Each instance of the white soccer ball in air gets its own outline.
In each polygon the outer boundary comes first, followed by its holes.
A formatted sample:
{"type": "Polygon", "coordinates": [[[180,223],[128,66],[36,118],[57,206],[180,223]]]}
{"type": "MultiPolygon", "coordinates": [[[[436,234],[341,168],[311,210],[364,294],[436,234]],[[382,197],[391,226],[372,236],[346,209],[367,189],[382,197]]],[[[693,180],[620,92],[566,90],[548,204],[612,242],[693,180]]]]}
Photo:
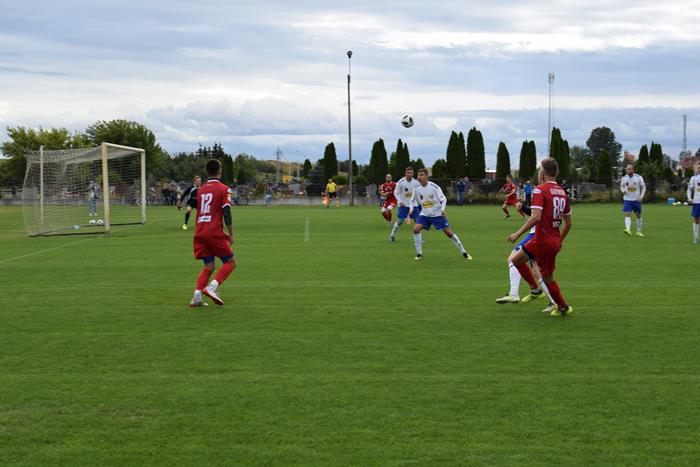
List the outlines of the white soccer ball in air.
{"type": "Polygon", "coordinates": [[[401,120],[401,124],[406,128],[411,128],[414,124],[414,120],[412,116],[408,115],[404,115],[401,120]]]}
{"type": "Polygon", "coordinates": [[[98,219],[97,222],[98,225],[103,225],[104,223],[105,222],[101,219],[98,219]]]}
{"type": "Polygon", "coordinates": [[[91,219],[89,222],[90,225],[94,225],[98,222],[94,219],[91,219]]]}

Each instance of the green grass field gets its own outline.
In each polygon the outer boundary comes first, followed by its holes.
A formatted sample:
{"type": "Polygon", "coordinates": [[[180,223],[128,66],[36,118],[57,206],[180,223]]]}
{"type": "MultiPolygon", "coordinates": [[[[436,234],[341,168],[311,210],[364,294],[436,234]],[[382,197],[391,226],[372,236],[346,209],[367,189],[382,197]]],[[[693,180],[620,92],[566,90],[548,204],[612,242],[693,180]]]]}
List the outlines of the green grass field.
{"type": "Polygon", "coordinates": [[[700,245],[692,245],[689,210],[658,205],[645,207],[645,239],[625,237],[619,205],[574,206],[574,227],[558,259],[558,281],[576,313],[568,318],[551,318],[539,312],[545,303],[497,306],[493,300],[507,291],[506,257],[512,247],[504,241],[521,220],[504,221],[496,206],[448,208],[448,218],[475,260],[466,263],[442,233],[425,233],[425,261],[416,262],[408,227],[399,232],[397,244],[387,243],[388,230],[374,208],[239,208],[234,211],[238,268],[220,290],[226,306],[192,310],[187,306],[200,265],[191,258],[191,231],[180,231],[181,215],[173,208],[150,208],[148,225],[117,230],[108,236],[25,237],[20,208],[0,208],[0,268],[4,278],[0,290],[0,465],[406,465],[700,465],[700,285],[700,245]],[[304,242],[305,218],[310,218],[310,241],[304,242]]]}

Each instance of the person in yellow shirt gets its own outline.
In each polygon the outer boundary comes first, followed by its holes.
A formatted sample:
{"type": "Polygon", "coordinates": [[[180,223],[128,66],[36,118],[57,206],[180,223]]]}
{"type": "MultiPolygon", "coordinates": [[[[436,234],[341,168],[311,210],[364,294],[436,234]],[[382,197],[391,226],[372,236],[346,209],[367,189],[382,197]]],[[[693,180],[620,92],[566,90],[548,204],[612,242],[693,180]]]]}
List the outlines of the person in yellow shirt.
{"type": "Polygon", "coordinates": [[[329,200],[328,204],[326,206],[328,209],[330,206],[330,201],[334,199],[336,208],[340,207],[339,206],[339,201],[337,197],[337,187],[336,183],[334,183],[332,179],[328,179],[328,182],[326,186],[326,193],[325,193],[329,200]]]}

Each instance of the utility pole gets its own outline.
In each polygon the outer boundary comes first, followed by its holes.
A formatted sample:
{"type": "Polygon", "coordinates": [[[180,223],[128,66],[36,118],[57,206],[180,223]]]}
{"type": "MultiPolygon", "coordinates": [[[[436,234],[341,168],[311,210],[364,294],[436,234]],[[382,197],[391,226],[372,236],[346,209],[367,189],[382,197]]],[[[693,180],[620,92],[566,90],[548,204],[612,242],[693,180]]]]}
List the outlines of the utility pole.
{"type": "Polygon", "coordinates": [[[349,159],[348,174],[350,197],[350,201],[349,199],[350,206],[354,206],[353,180],[352,159],[351,125],[351,105],[350,94],[351,72],[351,59],[353,52],[348,50],[347,54],[348,58],[347,92],[348,96],[348,155],[349,159]]]}
{"type": "Polygon", "coordinates": [[[281,183],[281,163],[282,151],[278,145],[275,152],[277,164],[276,162],[276,180],[278,184],[281,183]]]}
{"type": "Polygon", "coordinates": [[[548,72],[549,94],[548,117],[547,152],[547,156],[551,155],[551,135],[552,127],[554,123],[554,112],[552,103],[553,93],[553,87],[555,76],[553,72],[548,72]]]}
{"type": "Polygon", "coordinates": [[[687,115],[684,114],[682,117],[683,121],[683,134],[682,153],[685,155],[687,151],[687,115]]]}

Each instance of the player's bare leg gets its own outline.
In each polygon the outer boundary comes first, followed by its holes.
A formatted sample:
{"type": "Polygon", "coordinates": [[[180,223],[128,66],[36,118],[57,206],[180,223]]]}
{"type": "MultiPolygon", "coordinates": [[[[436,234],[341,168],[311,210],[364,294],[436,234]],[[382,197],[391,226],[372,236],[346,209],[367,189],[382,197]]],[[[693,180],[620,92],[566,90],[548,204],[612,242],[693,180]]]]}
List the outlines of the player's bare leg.
{"type": "Polygon", "coordinates": [[[465,259],[469,260],[473,259],[468,253],[461,242],[458,236],[453,232],[451,228],[447,227],[443,231],[448,238],[452,241],[455,246],[460,252],[465,259]]]}
{"type": "Polygon", "coordinates": [[[203,294],[209,297],[218,305],[223,305],[224,303],[218,294],[217,289],[228,277],[235,268],[237,264],[234,257],[232,256],[229,258],[222,258],[223,264],[217,273],[214,280],[211,281],[207,287],[202,290],[203,294]]]}
{"type": "Polygon", "coordinates": [[[504,219],[511,217],[511,216],[508,210],[508,205],[505,201],[502,206],[502,210],[503,210],[505,214],[504,219]]]}
{"type": "Polygon", "coordinates": [[[422,234],[423,226],[420,224],[416,224],[413,230],[414,244],[416,251],[416,255],[415,260],[420,260],[423,258],[422,241],[422,234]]]}

